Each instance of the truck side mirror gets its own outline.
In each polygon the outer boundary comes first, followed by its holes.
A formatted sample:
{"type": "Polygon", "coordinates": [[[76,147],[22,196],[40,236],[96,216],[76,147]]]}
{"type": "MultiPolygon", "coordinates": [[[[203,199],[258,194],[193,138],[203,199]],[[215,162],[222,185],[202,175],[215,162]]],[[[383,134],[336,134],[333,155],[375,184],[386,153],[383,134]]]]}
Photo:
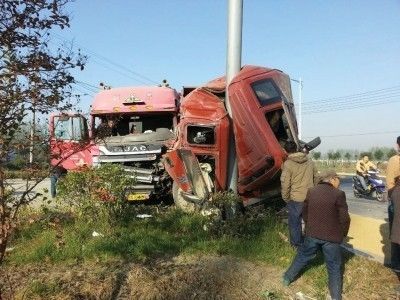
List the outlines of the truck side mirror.
{"type": "Polygon", "coordinates": [[[317,137],[310,141],[311,142],[306,143],[302,141],[299,141],[299,146],[301,149],[301,150],[305,149],[306,151],[310,151],[317,147],[319,144],[320,146],[321,141],[320,137],[317,137]]]}

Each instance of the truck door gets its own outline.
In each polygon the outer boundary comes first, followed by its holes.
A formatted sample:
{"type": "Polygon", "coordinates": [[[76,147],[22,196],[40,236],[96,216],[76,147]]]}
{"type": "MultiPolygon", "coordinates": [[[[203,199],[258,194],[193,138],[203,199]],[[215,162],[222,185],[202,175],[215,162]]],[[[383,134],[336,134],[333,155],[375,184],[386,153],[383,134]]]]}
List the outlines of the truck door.
{"type": "Polygon", "coordinates": [[[54,166],[58,165],[67,170],[73,170],[85,166],[92,165],[88,127],[86,118],[82,115],[78,114],[60,114],[51,116],[50,121],[50,141],[51,165],[54,166]]]}
{"type": "Polygon", "coordinates": [[[238,167],[238,191],[243,193],[265,188],[272,180],[276,180],[283,162],[286,156],[283,146],[289,140],[298,143],[297,127],[290,87],[290,78],[285,74],[278,70],[252,66],[243,68],[233,80],[229,86],[229,98],[233,113],[233,121],[235,136],[238,167]]]}
{"type": "Polygon", "coordinates": [[[287,124],[290,130],[291,136],[294,141],[299,147],[298,131],[298,127],[292,95],[290,82],[290,78],[283,74],[278,74],[274,78],[278,85],[281,92],[282,103],[285,114],[287,120],[287,124]]]}

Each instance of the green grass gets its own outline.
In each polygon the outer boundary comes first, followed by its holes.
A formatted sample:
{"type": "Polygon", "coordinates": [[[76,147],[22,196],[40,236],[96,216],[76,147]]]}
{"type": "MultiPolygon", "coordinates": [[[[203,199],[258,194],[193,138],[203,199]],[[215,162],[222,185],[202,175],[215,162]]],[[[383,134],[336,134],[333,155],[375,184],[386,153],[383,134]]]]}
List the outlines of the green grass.
{"type": "Polygon", "coordinates": [[[293,254],[288,244],[279,238],[279,232],[286,232],[286,228],[271,215],[255,218],[241,218],[231,222],[221,222],[217,224],[211,224],[207,218],[197,215],[187,215],[178,210],[173,209],[149,219],[141,219],[133,218],[110,227],[102,222],[91,224],[79,219],[74,220],[68,219],[59,221],[57,225],[50,226],[51,222],[39,221],[21,227],[11,243],[17,248],[6,258],[9,263],[22,264],[45,261],[56,262],[106,257],[119,257],[127,259],[140,260],[150,259],[158,256],[179,254],[183,252],[194,253],[199,251],[214,254],[228,254],[249,259],[262,260],[270,262],[283,261],[283,265],[288,261],[282,257],[290,258],[293,254]],[[100,233],[105,236],[95,237],[91,236],[93,231],[100,233]]]}
{"type": "MultiPolygon", "coordinates": [[[[222,222],[211,224],[207,218],[197,215],[188,215],[178,210],[173,209],[145,220],[134,218],[118,223],[112,227],[102,222],[91,224],[79,219],[59,218],[59,223],[55,226],[52,218],[43,217],[40,221],[28,225],[22,226],[12,241],[12,246],[16,247],[6,258],[6,263],[14,266],[47,262],[55,264],[89,261],[94,259],[104,262],[115,259],[143,262],[159,257],[174,256],[182,253],[189,254],[201,253],[206,254],[229,255],[253,261],[262,261],[283,268],[288,267],[295,253],[288,244],[279,235],[287,233],[287,227],[272,214],[266,214],[262,216],[248,216],[227,222],[222,222]],[[93,230],[104,235],[100,237],[92,237],[93,230]]],[[[307,273],[307,277],[311,278],[310,283],[317,290],[326,291],[327,276],[322,259],[318,259],[322,266],[312,267],[307,273]]],[[[41,286],[38,282],[35,288],[38,294],[46,292],[52,286],[41,286]]]]}
{"type": "MultiPolygon", "coordinates": [[[[15,248],[6,257],[5,264],[12,268],[25,265],[36,265],[47,264],[60,266],[97,263],[106,264],[116,261],[145,263],[157,258],[173,257],[182,254],[228,255],[255,262],[264,262],[283,270],[288,267],[296,253],[282,237],[288,233],[287,225],[283,224],[272,212],[258,215],[249,214],[231,221],[211,223],[209,219],[198,215],[189,215],[172,208],[158,214],[153,212],[153,219],[126,218],[111,225],[105,221],[99,220],[93,223],[61,213],[47,212],[42,215],[36,215],[32,218],[25,216],[25,221],[13,237],[10,246],[15,248]],[[93,230],[105,236],[92,237],[93,230]]],[[[311,293],[323,297],[327,291],[327,274],[322,255],[318,255],[312,264],[308,266],[301,277],[306,287],[310,287],[311,293]]],[[[379,267],[348,254],[346,258],[347,280],[350,289],[360,283],[353,279],[356,273],[364,268],[371,269],[379,267]],[[357,270],[353,276],[352,269],[357,270]]],[[[57,284],[54,280],[49,282],[37,281],[30,282],[29,293],[45,298],[49,295],[57,293],[57,284]]],[[[272,290],[268,292],[272,295],[277,292],[272,290]]]]}
{"type": "MultiPolygon", "coordinates": [[[[355,174],[356,170],[356,164],[355,162],[351,162],[343,161],[345,162],[337,161],[329,161],[331,162],[323,161],[325,162],[320,161],[316,161],[315,163],[318,170],[323,171],[323,170],[332,169],[339,173],[342,172],[342,173],[346,173],[355,174]]],[[[378,165],[377,166],[380,171],[380,175],[384,176],[386,173],[386,164],[379,162],[378,163],[374,162],[378,165]]]]}

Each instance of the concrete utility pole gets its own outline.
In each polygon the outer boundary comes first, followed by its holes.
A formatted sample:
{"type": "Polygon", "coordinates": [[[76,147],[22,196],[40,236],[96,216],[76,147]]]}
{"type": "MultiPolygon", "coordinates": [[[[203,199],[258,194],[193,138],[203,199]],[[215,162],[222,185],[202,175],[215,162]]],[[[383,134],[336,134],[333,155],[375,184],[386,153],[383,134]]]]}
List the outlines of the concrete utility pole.
{"type": "MultiPolygon", "coordinates": [[[[243,0],[228,0],[228,30],[227,53],[226,80],[226,107],[229,115],[232,121],[233,116],[229,100],[228,86],[235,75],[240,71],[241,67],[242,37],[243,4],[243,0]]],[[[228,183],[229,189],[236,193],[237,193],[237,163],[236,158],[235,143],[232,125],[231,127],[231,132],[229,149],[228,168],[228,183]]]]}

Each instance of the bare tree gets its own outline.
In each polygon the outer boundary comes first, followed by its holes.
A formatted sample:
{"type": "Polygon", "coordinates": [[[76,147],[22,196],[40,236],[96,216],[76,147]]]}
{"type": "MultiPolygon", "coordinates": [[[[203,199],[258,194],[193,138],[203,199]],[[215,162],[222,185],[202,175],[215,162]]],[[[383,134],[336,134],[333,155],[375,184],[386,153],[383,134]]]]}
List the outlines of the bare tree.
{"type": "MultiPolygon", "coordinates": [[[[52,30],[69,27],[69,18],[63,10],[70,0],[2,0],[0,7],[0,96],[1,100],[0,109],[0,264],[3,259],[8,241],[17,223],[17,218],[20,207],[29,203],[41,195],[37,193],[31,193],[33,189],[42,178],[37,179],[32,185],[26,185],[25,191],[18,197],[7,191],[7,184],[4,169],[4,164],[7,158],[13,150],[21,146],[15,139],[21,128],[26,122],[27,117],[37,112],[42,114],[46,114],[53,110],[67,110],[71,105],[68,99],[72,96],[71,86],[75,81],[70,72],[75,68],[83,70],[86,60],[79,52],[75,54],[64,48],[52,49],[49,44],[52,30]]],[[[31,144],[34,138],[32,134],[31,144]]]]}

